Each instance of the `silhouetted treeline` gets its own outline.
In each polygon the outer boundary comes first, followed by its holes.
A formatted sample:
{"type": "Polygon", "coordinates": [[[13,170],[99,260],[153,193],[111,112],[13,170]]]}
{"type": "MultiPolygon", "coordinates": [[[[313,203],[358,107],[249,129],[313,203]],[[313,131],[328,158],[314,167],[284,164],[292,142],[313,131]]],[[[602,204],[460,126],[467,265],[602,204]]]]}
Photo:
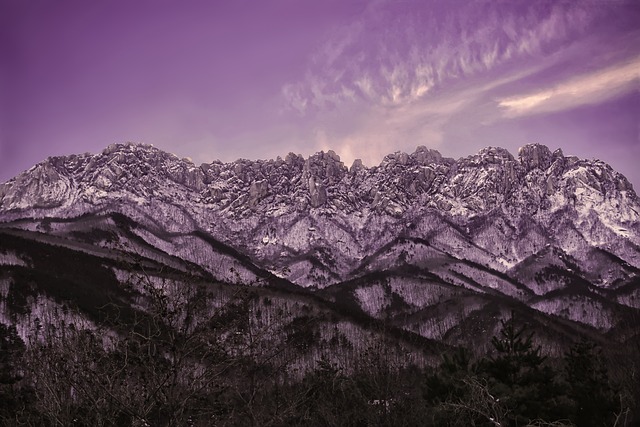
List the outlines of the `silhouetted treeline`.
{"type": "Polygon", "coordinates": [[[347,368],[324,356],[305,367],[295,376],[289,363],[298,363],[320,337],[313,325],[318,321],[310,314],[265,328],[252,322],[250,300],[245,296],[229,301],[212,313],[197,287],[175,300],[150,286],[147,290],[147,313],[126,320],[114,315],[108,328],[82,327],[73,324],[24,346],[15,329],[0,325],[0,419],[3,425],[60,426],[491,426],[637,426],[639,394],[637,363],[616,367],[626,374],[613,381],[611,365],[596,344],[583,340],[573,344],[561,359],[549,359],[535,343],[535,337],[515,317],[503,321],[499,334],[492,339],[492,353],[482,357],[472,356],[472,349],[460,348],[443,355],[438,367],[403,364],[396,356],[392,337],[371,342],[347,368]]]}

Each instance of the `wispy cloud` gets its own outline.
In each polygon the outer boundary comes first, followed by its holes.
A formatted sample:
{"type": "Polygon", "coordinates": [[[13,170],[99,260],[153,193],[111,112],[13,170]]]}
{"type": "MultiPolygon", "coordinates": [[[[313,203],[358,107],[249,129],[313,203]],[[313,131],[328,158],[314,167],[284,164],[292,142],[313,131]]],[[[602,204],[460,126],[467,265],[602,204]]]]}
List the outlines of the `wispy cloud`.
{"type": "Polygon", "coordinates": [[[289,108],[303,114],[357,100],[363,100],[378,105],[397,106],[417,101],[439,86],[464,78],[488,72],[506,62],[519,57],[537,55],[549,45],[564,41],[571,33],[583,31],[593,19],[593,13],[581,5],[556,4],[548,10],[491,7],[490,3],[464,5],[453,13],[437,13],[424,8],[418,10],[398,12],[395,2],[377,2],[358,20],[339,30],[315,53],[311,55],[309,72],[302,80],[283,85],[282,94],[289,108]],[[483,13],[483,19],[478,19],[478,13],[483,13]]]}
{"type": "Polygon", "coordinates": [[[323,150],[332,149],[338,153],[346,164],[350,164],[355,158],[361,158],[365,164],[370,166],[378,164],[386,154],[400,150],[412,151],[417,145],[427,145],[431,148],[442,149],[446,139],[446,129],[452,121],[472,115],[478,119],[492,120],[497,113],[477,107],[477,102],[493,90],[523,78],[537,71],[536,67],[489,81],[465,85],[450,91],[434,93],[409,103],[377,105],[356,104],[352,109],[318,115],[318,123],[313,132],[313,141],[316,147],[323,150]],[[346,127],[343,124],[346,116],[351,126],[346,127]]]}
{"type": "Polygon", "coordinates": [[[567,110],[579,106],[603,101],[615,97],[622,93],[630,91],[638,91],[640,87],[640,56],[631,60],[605,69],[575,77],[549,87],[532,92],[513,96],[499,100],[498,104],[503,110],[505,115],[510,117],[567,110]]]}
{"type": "Polygon", "coordinates": [[[497,6],[491,2],[454,2],[452,6],[438,8],[438,3],[378,1],[354,22],[339,30],[316,52],[311,54],[307,72],[302,78],[284,85],[282,92],[286,112],[293,112],[306,127],[308,141],[318,149],[334,149],[347,164],[359,157],[368,165],[378,164],[384,155],[397,150],[410,150],[422,144],[445,151],[459,135],[473,135],[474,129],[499,126],[506,119],[542,111],[554,111],[589,102],[596,102],[631,87],[640,65],[637,60],[578,77],[565,77],[576,69],[585,69],[574,57],[573,68],[556,73],[551,71],[569,62],[563,55],[576,51],[580,53],[591,49],[588,38],[603,9],[586,2],[514,2],[497,6]]]}

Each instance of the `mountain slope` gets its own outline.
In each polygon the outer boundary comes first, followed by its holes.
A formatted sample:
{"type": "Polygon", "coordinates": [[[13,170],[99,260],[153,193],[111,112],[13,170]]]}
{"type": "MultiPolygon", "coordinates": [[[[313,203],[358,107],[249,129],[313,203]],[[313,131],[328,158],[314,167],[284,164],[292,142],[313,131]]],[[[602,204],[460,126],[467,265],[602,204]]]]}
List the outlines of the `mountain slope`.
{"type": "MultiPolygon", "coordinates": [[[[108,147],[102,153],[50,158],[0,186],[0,228],[7,235],[60,246],[109,260],[117,256],[142,257],[177,271],[193,273],[207,280],[289,289],[306,288],[327,301],[377,319],[390,319],[397,327],[454,344],[469,337],[462,327],[471,315],[490,321],[481,336],[489,336],[508,311],[516,306],[531,319],[540,318],[578,333],[611,334],[615,341],[618,325],[640,310],[640,203],[629,181],[599,160],[583,160],[534,144],[523,147],[516,158],[504,149],[489,147],[459,161],[442,157],[438,152],[420,147],[413,154],[397,153],[386,156],[380,165],[368,168],[357,161],[348,169],[334,152],[318,153],[306,159],[295,154],[269,161],[215,162],[199,166],[149,146],[121,144],[108,147]],[[451,300],[461,315],[448,316],[440,304],[451,300]]],[[[2,265],[34,265],[32,260],[21,258],[2,242],[2,265]]]]}

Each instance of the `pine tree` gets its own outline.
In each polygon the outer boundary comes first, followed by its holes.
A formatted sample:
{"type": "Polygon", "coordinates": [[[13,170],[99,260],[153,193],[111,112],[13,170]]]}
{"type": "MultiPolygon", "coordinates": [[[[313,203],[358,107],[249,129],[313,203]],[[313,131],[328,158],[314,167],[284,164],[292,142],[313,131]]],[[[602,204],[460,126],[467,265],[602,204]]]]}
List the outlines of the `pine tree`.
{"type": "Polygon", "coordinates": [[[616,395],[609,382],[608,373],[600,350],[592,343],[583,339],[575,344],[571,348],[565,355],[565,375],[570,388],[569,395],[574,403],[572,418],[578,426],[595,427],[612,425],[616,403],[616,395]]]}
{"type": "Polygon", "coordinates": [[[506,407],[490,393],[487,381],[479,375],[477,365],[473,363],[469,351],[465,348],[460,347],[450,356],[445,354],[439,369],[427,377],[423,394],[425,399],[432,407],[430,425],[455,427],[472,425],[479,426],[496,426],[501,425],[506,416],[506,407]]]}
{"type": "Polygon", "coordinates": [[[426,377],[425,386],[423,390],[423,394],[426,400],[431,403],[435,403],[455,399],[463,398],[466,393],[466,387],[463,380],[468,377],[473,375],[476,370],[476,366],[472,363],[469,351],[463,347],[459,347],[452,355],[444,354],[442,357],[442,362],[438,370],[426,377]]]}
{"type": "Polygon", "coordinates": [[[533,340],[534,332],[527,332],[527,326],[516,326],[516,320],[513,312],[508,320],[501,320],[501,328],[499,336],[493,337],[492,344],[495,350],[495,355],[483,361],[482,370],[487,377],[491,393],[509,408],[512,425],[526,425],[529,421],[537,419],[554,420],[562,417],[562,410],[558,408],[555,397],[561,394],[560,386],[555,382],[555,372],[551,367],[545,364],[546,356],[542,355],[540,346],[535,346],[533,340]]]}
{"type": "Polygon", "coordinates": [[[19,366],[19,359],[24,350],[24,344],[18,335],[15,326],[6,326],[0,322],[0,424],[11,419],[11,414],[15,412],[22,403],[21,401],[24,397],[24,390],[18,389],[18,383],[21,378],[19,366]]]}
{"type": "Polygon", "coordinates": [[[534,347],[533,340],[534,333],[532,332],[525,336],[526,326],[516,327],[513,312],[509,320],[501,320],[501,326],[500,337],[494,336],[491,342],[498,355],[489,359],[488,367],[493,377],[508,385],[514,385],[526,382],[531,375],[537,373],[546,357],[541,355],[541,346],[534,347]]]}

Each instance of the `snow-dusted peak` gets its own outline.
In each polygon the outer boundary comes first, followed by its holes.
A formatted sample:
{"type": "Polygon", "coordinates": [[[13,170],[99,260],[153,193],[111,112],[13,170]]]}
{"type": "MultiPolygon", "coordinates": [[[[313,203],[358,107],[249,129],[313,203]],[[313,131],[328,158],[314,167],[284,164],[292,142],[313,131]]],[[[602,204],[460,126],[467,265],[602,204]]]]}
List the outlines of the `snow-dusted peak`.
{"type": "MultiPolygon", "coordinates": [[[[380,165],[369,168],[356,161],[349,170],[334,152],[320,152],[306,158],[292,153],[276,160],[239,160],[228,163],[216,161],[199,165],[149,146],[117,143],[98,154],[50,158],[0,186],[0,222],[24,218],[67,218],[113,211],[127,215],[159,235],[144,235],[160,246],[168,244],[156,240],[166,232],[188,235],[198,229],[232,246],[274,272],[289,268],[291,281],[321,287],[337,281],[386,244],[408,236],[426,242],[424,252],[443,251],[458,259],[466,259],[504,272],[551,244],[587,265],[594,253],[606,252],[635,268],[640,268],[640,203],[629,181],[604,162],[568,157],[537,144],[522,147],[516,160],[505,148],[487,147],[476,154],[456,160],[445,158],[436,151],[420,147],[412,154],[399,152],[388,155],[380,165]]],[[[602,277],[610,282],[625,277],[618,270],[602,277]]],[[[389,263],[401,260],[402,249],[389,255],[389,263]]],[[[175,250],[182,251],[193,243],[175,241],[175,250]]]]}
{"type": "Polygon", "coordinates": [[[302,164],[305,160],[303,156],[292,152],[288,153],[284,160],[287,165],[302,164]]]}
{"type": "MultiPolygon", "coordinates": [[[[429,149],[424,146],[418,146],[415,152],[409,156],[416,162],[423,165],[434,164],[438,164],[442,163],[444,159],[439,151],[433,149],[429,149]]],[[[451,158],[446,160],[452,160],[451,158]]]]}
{"type": "Polygon", "coordinates": [[[103,155],[110,155],[114,153],[121,152],[140,152],[144,151],[155,152],[160,152],[161,150],[155,148],[153,145],[149,144],[129,142],[122,143],[117,143],[111,144],[105,148],[102,152],[103,155]]]}
{"type": "Polygon", "coordinates": [[[542,169],[547,169],[555,158],[563,158],[562,151],[557,149],[553,154],[547,146],[540,144],[528,144],[519,149],[518,154],[520,162],[525,168],[528,171],[535,168],[542,169]]]}
{"type": "Polygon", "coordinates": [[[428,149],[423,146],[418,146],[415,152],[410,154],[399,151],[386,155],[378,167],[384,169],[386,168],[423,166],[448,165],[455,161],[452,159],[442,157],[441,153],[436,150],[428,149]]]}
{"type": "Polygon", "coordinates": [[[328,150],[327,152],[321,151],[309,156],[308,161],[321,161],[341,163],[340,157],[332,150],[328,150]]]}
{"type": "Polygon", "coordinates": [[[543,219],[567,207],[581,217],[592,211],[611,227],[635,230],[633,223],[640,209],[637,198],[630,183],[608,165],[599,161],[564,157],[560,149],[553,152],[543,145],[533,144],[522,147],[516,160],[506,149],[487,146],[474,155],[456,160],[445,158],[437,151],[421,146],[412,154],[398,152],[387,155],[379,166],[368,168],[356,161],[349,170],[334,151],[322,151],[306,158],[293,153],[275,160],[239,160],[229,163],[215,161],[197,166],[187,159],[182,159],[149,145],[113,144],[98,154],[51,158],[0,186],[0,212],[73,206],[81,210],[97,209],[106,204],[130,203],[143,204],[156,200],[186,206],[204,206],[229,218],[275,216],[285,212],[306,212],[312,208],[333,215],[347,215],[358,211],[400,217],[409,212],[433,209],[464,223],[466,217],[486,214],[498,208],[512,216],[533,215],[543,219]]]}
{"type": "Polygon", "coordinates": [[[361,159],[358,158],[353,161],[352,165],[349,169],[349,172],[352,174],[356,173],[360,171],[363,171],[367,169],[364,165],[361,159]]]}
{"type": "Polygon", "coordinates": [[[304,164],[304,171],[314,171],[318,172],[322,175],[328,175],[333,176],[334,174],[343,175],[348,169],[340,159],[340,158],[332,149],[327,152],[321,151],[310,156],[306,160],[304,164]]]}
{"type": "MultiPolygon", "coordinates": [[[[349,281],[339,298],[351,298],[373,316],[388,314],[393,301],[406,301],[399,306],[424,314],[442,291],[455,300],[464,293],[479,298],[515,299],[543,312],[559,315],[604,329],[614,326],[618,310],[606,311],[605,298],[615,298],[629,307],[639,307],[637,280],[640,275],[640,202],[628,180],[604,162],[569,157],[536,143],[521,148],[516,158],[500,147],[486,147],[476,154],[456,160],[445,158],[438,152],[419,146],[413,154],[398,152],[386,156],[380,165],[367,168],[358,160],[348,169],[332,150],[305,157],[295,154],[273,160],[214,161],[200,165],[147,145],[115,144],[98,153],[49,158],[0,186],[0,226],[13,232],[29,230],[37,238],[111,257],[113,247],[173,265],[201,269],[221,281],[249,285],[264,284],[260,278],[275,275],[296,284],[320,289],[349,281]],[[586,308],[599,315],[597,322],[582,314],[586,308]]],[[[0,246],[0,265],[29,264],[0,246]]]]}
{"type": "Polygon", "coordinates": [[[60,162],[60,158],[49,158],[5,183],[0,185],[0,206],[1,210],[18,209],[27,209],[33,207],[46,208],[58,206],[68,201],[68,196],[71,186],[64,163],[60,162]]]}
{"type": "Polygon", "coordinates": [[[473,163],[480,163],[501,164],[507,162],[513,161],[514,159],[511,153],[507,150],[503,148],[490,146],[484,148],[479,151],[476,155],[468,157],[473,163]]]}

